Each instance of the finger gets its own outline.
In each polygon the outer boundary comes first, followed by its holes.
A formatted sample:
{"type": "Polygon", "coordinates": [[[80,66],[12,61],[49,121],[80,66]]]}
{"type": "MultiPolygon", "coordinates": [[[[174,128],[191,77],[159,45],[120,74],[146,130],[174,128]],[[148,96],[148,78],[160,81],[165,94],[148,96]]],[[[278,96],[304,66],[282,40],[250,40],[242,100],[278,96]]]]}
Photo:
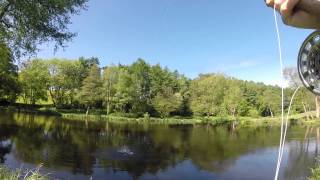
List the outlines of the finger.
{"type": "Polygon", "coordinates": [[[281,5],[287,0],[275,0],[274,2],[274,6],[277,11],[280,11],[281,7],[281,5]]]}
{"type": "Polygon", "coordinates": [[[269,7],[273,7],[274,5],[274,0],[265,0],[266,5],[269,7]]]}
{"type": "Polygon", "coordinates": [[[297,4],[298,4],[299,0],[286,0],[281,4],[280,11],[280,12],[284,19],[286,19],[290,17],[291,15],[292,17],[293,11],[293,10],[297,4]]]}

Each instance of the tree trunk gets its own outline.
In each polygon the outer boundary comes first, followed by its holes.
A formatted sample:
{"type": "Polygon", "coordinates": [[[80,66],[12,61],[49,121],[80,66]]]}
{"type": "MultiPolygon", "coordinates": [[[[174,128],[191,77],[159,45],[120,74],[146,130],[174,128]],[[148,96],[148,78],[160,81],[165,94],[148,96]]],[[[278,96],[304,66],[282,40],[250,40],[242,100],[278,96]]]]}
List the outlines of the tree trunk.
{"type": "Polygon", "coordinates": [[[316,118],[320,118],[320,97],[318,96],[317,95],[315,99],[316,105],[316,118]]]}
{"type": "Polygon", "coordinates": [[[88,127],[88,118],[90,106],[87,107],[87,108],[85,121],[86,127],[87,129],[88,127]]]}
{"type": "Polygon", "coordinates": [[[56,106],[56,104],[54,96],[52,91],[50,89],[49,91],[53,104],[55,108],[56,106]]]}
{"type": "Polygon", "coordinates": [[[273,113],[271,109],[272,108],[269,108],[270,114],[272,118],[274,117],[273,113]]]}
{"type": "Polygon", "coordinates": [[[234,107],[232,110],[232,117],[235,118],[235,113],[236,111],[234,107]]]}
{"type": "Polygon", "coordinates": [[[308,114],[307,115],[307,110],[305,105],[304,102],[301,102],[306,116],[309,121],[310,118],[308,114]]]}
{"type": "Polygon", "coordinates": [[[307,113],[307,110],[305,105],[303,101],[302,103],[304,110],[304,112],[307,113]]]}
{"type": "Polygon", "coordinates": [[[108,99],[107,106],[107,115],[109,115],[110,111],[110,103],[108,99]]]}
{"type": "Polygon", "coordinates": [[[89,113],[90,106],[88,106],[87,109],[86,113],[86,117],[88,117],[89,113]]]}
{"type": "Polygon", "coordinates": [[[315,153],[318,154],[318,148],[320,140],[320,135],[319,128],[316,129],[317,133],[316,146],[315,153]]]}

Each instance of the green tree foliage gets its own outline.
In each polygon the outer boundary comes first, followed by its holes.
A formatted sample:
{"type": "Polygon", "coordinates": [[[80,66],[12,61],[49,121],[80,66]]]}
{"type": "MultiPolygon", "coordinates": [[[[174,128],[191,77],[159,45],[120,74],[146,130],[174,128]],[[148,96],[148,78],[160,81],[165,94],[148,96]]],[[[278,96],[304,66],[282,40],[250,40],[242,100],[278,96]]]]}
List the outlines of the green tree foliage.
{"type": "Polygon", "coordinates": [[[151,67],[150,75],[151,81],[151,91],[152,103],[156,111],[162,116],[167,116],[171,114],[180,115],[186,115],[190,114],[189,105],[189,95],[188,93],[190,80],[176,71],[172,72],[167,68],[163,68],[158,64],[151,67]],[[169,109],[170,106],[173,109],[169,109]]]}
{"type": "Polygon", "coordinates": [[[133,89],[134,90],[131,95],[133,99],[132,104],[132,112],[141,115],[145,113],[150,111],[151,103],[151,88],[150,69],[150,65],[145,62],[144,60],[140,59],[139,59],[134,63],[133,63],[129,69],[130,74],[132,83],[133,89]]]}
{"type": "Polygon", "coordinates": [[[257,83],[245,81],[246,82],[243,82],[241,87],[243,92],[243,97],[245,100],[242,106],[241,105],[241,110],[240,115],[247,115],[252,117],[256,117],[260,115],[261,114],[259,110],[260,106],[260,97],[262,97],[265,89],[265,85],[261,83],[257,83]]]}
{"type": "Polygon", "coordinates": [[[107,111],[107,115],[108,114],[114,109],[116,102],[116,96],[115,96],[117,92],[116,86],[118,82],[119,78],[119,68],[115,66],[109,66],[111,67],[106,67],[103,72],[103,92],[102,92],[104,99],[104,103],[106,107],[107,111]]]}
{"type": "Polygon", "coordinates": [[[128,66],[118,65],[120,66],[112,66],[104,68],[103,85],[104,103],[108,113],[112,112],[131,113],[140,116],[146,113],[157,115],[166,116],[170,114],[178,114],[176,115],[186,114],[188,107],[188,99],[187,91],[188,93],[189,80],[175,71],[173,72],[166,68],[162,68],[159,64],[153,66],[148,64],[143,59],[138,59],[136,62],[128,66]]]}
{"type": "Polygon", "coordinates": [[[245,103],[244,102],[245,99],[244,98],[242,90],[240,87],[240,83],[234,80],[228,80],[227,87],[225,92],[224,101],[223,103],[226,108],[226,109],[230,115],[231,115],[234,117],[240,112],[240,108],[246,108],[244,107],[243,107],[245,103]]]}
{"type": "MultiPolygon", "coordinates": [[[[281,89],[276,86],[267,86],[261,83],[248,82],[235,79],[219,74],[206,74],[200,76],[191,82],[190,91],[190,108],[195,115],[205,116],[230,115],[234,116],[238,115],[243,116],[251,116],[255,117],[260,116],[271,116],[278,115],[281,109],[281,89]]],[[[286,104],[288,104],[288,98],[286,98],[286,104]]]]}
{"type": "Polygon", "coordinates": [[[0,44],[0,101],[7,101],[14,102],[17,96],[20,91],[20,87],[18,83],[18,68],[14,63],[14,61],[11,52],[7,47],[5,44],[0,44]]]}
{"type": "Polygon", "coordinates": [[[88,76],[90,68],[91,68],[91,66],[95,64],[95,65],[99,65],[100,63],[99,64],[99,59],[97,57],[93,57],[89,58],[80,57],[79,60],[78,60],[81,65],[81,70],[80,68],[81,73],[80,78],[82,80],[88,76]]]}
{"type": "Polygon", "coordinates": [[[306,112],[313,110],[316,108],[315,105],[315,95],[310,92],[310,91],[305,88],[301,88],[297,93],[292,105],[293,107],[292,109],[299,113],[306,112]]]}
{"type": "Polygon", "coordinates": [[[102,89],[101,72],[99,67],[95,64],[94,63],[91,67],[88,75],[83,81],[80,93],[79,94],[79,101],[86,105],[88,110],[92,107],[96,107],[100,105],[98,104],[101,104],[102,96],[102,89]]]}
{"type": "Polygon", "coordinates": [[[83,78],[82,80],[83,67],[80,61],[74,61],[58,59],[53,59],[45,62],[48,64],[48,69],[50,73],[50,85],[49,89],[50,95],[55,106],[60,107],[61,107],[73,104],[75,100],[76,93],[80,90],[81,85],[83,78]]]}
{"type": "Polygon", "coordinates": [[[281,92],[280,88],[270,87],[264,91],[262,96],[261,97],[260,102],[261,104],[260,109],[263,115],[272,117],[277,114],[280,113],[281,109],[281,92]]]}
{"type": "Polygon", "coordinates": [[[2,0],[0,3],[0,40],[6,43],[11,50],[18,56],[22,53],[30,52],[32,53],[37,50],[37,44],[49,41],[55,42],[56,46],[64,46],[65,43],[73,38],[75,34],[68,31],[68,26],[71,22],[71,15],[78,14],[80,10],[85,8],[85,4],[88,0],[53,0],[44,1],[38,0],[2,0]]]}
{"type": "MultiPolygon", "coordinates": [[[[277,86],[268,86],[262,83],[238,80],[221,74],[202,74],[198,77],[192,80],[189,79],[175,71],[170,70],[157,64],[151,65],[140,59],[130,65],[113,65],[102,68],[102,73],[99,67],[99,60],[95,57],[86,59],[82,57],[77,60],[54,59],[48,60],[44,60],[38,59],[25,63],[20,73],[19,78],[23,88],[22,95],[26,102],[33,104],[42,98],[44,100],[50,97],[57,108],[89,108],[102,109],[106,110],[107,114],[116,113],[136,117],[146,115],[165,117],[178,115],[183,116],[188,116],[192,115],[201,116],[250,116],[254,117],[263,116],[273,116],[280,115],[281,109],[281,89],[277,86]]],[[[313,100],[314,96],[305,89],[301,89],[297,94],[292,110],[296,112],[304,112],[312,110],[316,107],[313,100]]],[[[285,107],[288,108],[289,101],[294,89],[286,88],[285,107]]]]}
{"type": "Polygon", "coordinates": [[[223,98],[225,94],[226,86],[226,78],[224,75],[216,74],[203,74],[191,82],[190,91],[191,96],[190,101],[190,106],[192,111],[197,115],[204,115],[208,116],[217,115],[221,112],[222,102],[223,104],[223,98]]]}
{"type": "Polygon", "coordinates": [[[171,89],[169,87],[168,90],[160,92],[153,98],[152,103],[157,112],[159,113],[161,117],[168,117],[171,113],[179,111],[180,108],[183,101],[183,98],[180,93],[173,93],[171,89]]]}
{"type": "Polygon", "coordinates": [[[124,113],[130,113],[132,108],[132,106],[134,99],[133,95],[135,94],[135,90],[133,85],[133,81],[130,73],[127,67],[120,66],[119,69],[118,81],[116,85],[116,95],[115,93],[116,101],[116,111],[124,113]]]}
{"type": "Polygon", "coordinates": [[[22,96],[26,104],[27,103],[32,104],[34,105],[37,101],[42,100],[48,100],[48,95],[47,91],[49,87],[50,75],[49,73],[47,64],[43,61],[39,59],[34,59],[36,60],[29,61],[24,64],[19,75],[19,79],[21,83],[22,89],[22,96]]]}

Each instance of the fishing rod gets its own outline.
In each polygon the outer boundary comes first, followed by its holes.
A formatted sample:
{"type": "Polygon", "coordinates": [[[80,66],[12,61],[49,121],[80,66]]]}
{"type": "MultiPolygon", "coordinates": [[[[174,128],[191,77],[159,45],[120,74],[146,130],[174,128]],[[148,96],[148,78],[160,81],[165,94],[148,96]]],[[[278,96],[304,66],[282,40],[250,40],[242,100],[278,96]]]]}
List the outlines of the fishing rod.
{"type": "MultiPolygon", "coordinates": [[[[320,95],[320,30],[316,30],[308,36],[304,42],[303,42],[298,55],[298,61],[297,65],[298,69],[298,73],[303,85],[309,90],[316,95],[320,95]]],[[[319,17],[320,22],[320,0],[300,0],[296,8],[300,10],[303,10],[319,17]]]]}

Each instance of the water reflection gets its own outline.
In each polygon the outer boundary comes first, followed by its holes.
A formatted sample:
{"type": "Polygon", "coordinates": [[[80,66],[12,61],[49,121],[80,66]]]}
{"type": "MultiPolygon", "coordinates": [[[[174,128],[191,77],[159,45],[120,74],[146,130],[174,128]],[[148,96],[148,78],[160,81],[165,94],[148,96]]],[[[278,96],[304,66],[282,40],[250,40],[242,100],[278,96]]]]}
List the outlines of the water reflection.
{"type": "MultiPolygon", "coordinates": [[[[95,180],[107,178],[112,179],[192,179],[196,178],[207,179],[272,179],[276,164],[277,148],[279,141],[279,128],[272,127],[238,128],[234,124],[216,127],[206,126],[159,126],[127,124],[120,125],[104,122],[88,123],[62,120],[56,117],[34,116],[23,114],[1,112],[0,117],[0,162],[14,168],[20,168],[21,163],[31,167],[43,164],[43,171],[52,173],[52,176],[62,179],[88,179],[92,176],[95,180]]],[[[279,179],[304,179],[309,173],[309,168],[313,166],[318,152],[320,130],[316,127],[300,127],[296,126],[289,129],[288,140],[285,149],[283,168],[279,179]]]]}

